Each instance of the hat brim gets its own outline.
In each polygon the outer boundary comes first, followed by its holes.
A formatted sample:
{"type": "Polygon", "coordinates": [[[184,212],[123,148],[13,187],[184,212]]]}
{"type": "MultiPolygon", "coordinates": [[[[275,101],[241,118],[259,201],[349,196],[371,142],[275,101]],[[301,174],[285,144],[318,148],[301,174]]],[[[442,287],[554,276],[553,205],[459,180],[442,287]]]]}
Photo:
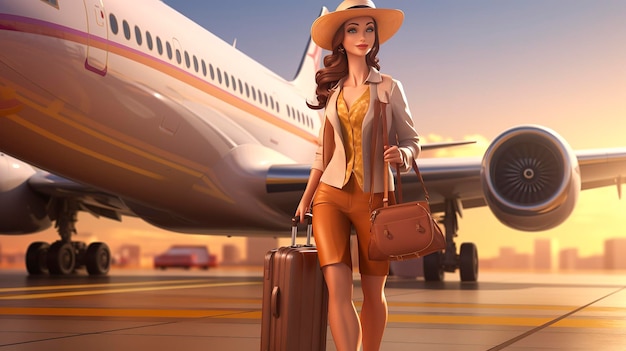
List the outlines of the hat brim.
{"type": "Polygon", "coordinates": [[[348,20],[352,18],[366,16],[374,18],[377,25],[379,44],[386,42],[389,39],[398,31],[402,24],[404,18],[404,14],[401,10],[393,9],[365,8],[355,8],[332,12],[317,18],[312,25],[311,30],[311,36],[314,42],[322,48],[331,51],[333,38],[339,28],[348,20]]]}

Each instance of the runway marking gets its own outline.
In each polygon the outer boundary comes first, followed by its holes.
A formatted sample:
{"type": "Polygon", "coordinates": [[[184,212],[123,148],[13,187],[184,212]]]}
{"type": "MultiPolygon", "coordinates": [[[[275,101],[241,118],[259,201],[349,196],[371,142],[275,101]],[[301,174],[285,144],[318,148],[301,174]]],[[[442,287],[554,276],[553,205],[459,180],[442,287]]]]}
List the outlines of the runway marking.
{"type": "MultiPolygon", "coordinates": [[[[534,328],[511,339],[489,349],[488,351],[498,351],[516,343],[525,338],[552,326],[570,326],[570,321],[577,321],[581,323],[582,319],[574,318],[568,318],[598,302],[618,293],[622,292],[626,288],[622,287],[595,300],[577,308],[565,314],[553,319],[550,319],[538,325],[534,328]]],[[[618,328],[622,329],[626,328],[626,321],[623,319],[610,320],[600,319],[598,321],[611,322],[606,326],[612,327],[616,324],[618,328]]],[[[580,325],[576,325],[576,323],[571,327],[580,328],[580,325]]]]}
{"type": "MultiPolygon", "coordinates": [[[[565,305],[537,305],[515,304],[498,304],[454,303],[438,303],[388,302],[388,307],[413,307],[436,308],[451,308],[455,309],[459,308],[474,309],[496,309],[519,310],[554,310],[571,311],[579,306],[565,305]]],[[[584,310],[599,312],[621,312],[626,314],[626,308],[616,307],[596,307],[590,306],[584,310]]],[[[354,304],[357,306],[361,306],[363,302],[359,301],[354,304]]]]}
{"type": "MultiPolygon", "coordinates": [[[[450,315],[427,315],[389,314],[388,322],[424,324],[484,325],[496,325],[536,327],[543,325],[555,319],[547,317],[518,317],[496,316],[472,316],[450,315]]],[[[583,319],[564,319],[552,325],[556,327],[577,328],[626,328],[626,320],[620,319],[611,319],[599,318],[597,319],[589,318],[583,319]]]]}
{"type": "MultiPolygon", "coordinates": [[[[26,294],[5,296],[0,296],[0,300],[18,300],[37,299],[63,297],[80,296],[93,295],[110,294],[132,292],[152,291],[167,290],[186,289],[195,288],[218,287],[226,287],[252,285],[257,285],[262,283],[260,282],[233,282],[229,283],[209,283],[187,284],[167,286],[158,286],[138,287],[111,289],[88,290],[78,291],[69,291],[54,293],[26,294]]],[[[108,284],[104,284],[104,286],[109,286],[108,284]]]]}
{"type": "Polygon", "coordinates": [[[206,282],[206,280],[198,279],[192,280],[177,280],[155,281],[140,282],[120,283],[112,283],[90,284],[59,285],[41,286],[22,287],[14,288],[0,288],[0,293],[26,291],[58,290],[73,289],[93,288],[100,287],[123,286],[134,286],[156,284],[154,283],[163,284],[192,283],[199,282],[206,282]]]}
{"type": "MultiPolygon", "coordinates": [[[[2,309],[1,315],[29,316],[93,317],[123,317],[146,318],[208,318],[261,320],[261,310],[225,309],[213,309],[191,310],[169,309],[131,309],[109,308],[69,308],[9,307],[2,309]]],[[[489,316],[440,315],[414,314],[398,314],[390,313],[388,323],[456,325],[490,325],[507,326],[538,327],[546,324],[555,319],[548,317],[523,317],[489,316]]],[[[592,318],[574,318],[572,319],[562,319],[551,325],[555,327],[576,328],[626,329],[626,320],[622,319],[592,318]]]]}
{"type": "Polygon", "coordinates": [[[85,308],[31,308],[12,307],[8,308],[2,308],[2,315],[28,315],[51,316],[80,317],[151,317],[174,318],[191,318],[214,317],[226,314],[236,314],[242,311],[234,310],[183,310],[165,309],[161,310],[145,309],[85,308]]]}

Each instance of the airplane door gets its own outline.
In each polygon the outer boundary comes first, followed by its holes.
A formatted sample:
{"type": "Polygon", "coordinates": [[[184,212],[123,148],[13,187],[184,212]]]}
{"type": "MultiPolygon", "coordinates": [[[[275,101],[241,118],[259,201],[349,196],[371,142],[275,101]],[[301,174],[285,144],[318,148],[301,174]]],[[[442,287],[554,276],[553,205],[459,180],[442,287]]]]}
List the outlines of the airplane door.
{"type": "Polygon", "coordinates": [[[106,74],[108,53],[108,30],[107,19],[104,6],[101,0],[84,0],[86,11],[88,30],[88,43],[87,56],[85,64],[85,68],[103,76],[106,74]]]}

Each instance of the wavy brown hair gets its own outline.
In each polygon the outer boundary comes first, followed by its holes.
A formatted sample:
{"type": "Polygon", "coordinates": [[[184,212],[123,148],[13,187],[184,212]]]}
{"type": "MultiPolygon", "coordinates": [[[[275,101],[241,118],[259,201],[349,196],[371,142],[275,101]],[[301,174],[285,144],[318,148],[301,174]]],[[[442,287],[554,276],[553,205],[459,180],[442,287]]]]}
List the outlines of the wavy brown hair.
{"type": "MultiPolygon", "coordinates": [[[[348,62],[346,53],[340,51],[345,33],[345,24],[338,29],[333,38],[331,54],[324,57],[324,67],[317,71],[315,78],[317,84],[316,93],[318,103],[317,105],[306,103],[312,109],[321,109],[325,108],[329,97],[332,93],[332,90],[338,82],[348,74],[348,62]]],[[[379,42],[377,25],[374,21],[375,35],[375,41],[372,48],[365,58],[368,67],[373,67],[380,70],[379,60],[377,56],[380,47],[379,42]]]]}

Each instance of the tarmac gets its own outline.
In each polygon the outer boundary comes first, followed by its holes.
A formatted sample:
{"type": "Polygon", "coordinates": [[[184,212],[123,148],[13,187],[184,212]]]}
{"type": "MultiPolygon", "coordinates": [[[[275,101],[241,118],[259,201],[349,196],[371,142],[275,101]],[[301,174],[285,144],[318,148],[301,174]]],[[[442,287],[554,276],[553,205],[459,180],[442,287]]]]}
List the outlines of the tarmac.
{"type": "MultiPolygon", "coordinates": [[[[65,277],[28,277],[23,270],[0,270],[0,351],[17,350],[182,350],[260,350],[262,282],[262,268],[217,268],[206,271],[184,270],[153,271],[149,270],[112,270],[108,277],[89,277],[84,272],[65,277]]],[[[446,274],[445,281],[440,283],[428,283],[419,278],[390,277],[386,290],[389,307],[389,319],[381,350],[397,351],[412,350],[585,350],[626,351],[626,272],[558,273],[489,272],[484,270],[476,283],[459,282],[458,274],[446,274]]],[[[358,275],[355,275],[355,301],[359,309],[361,297],[358,275]]],[[[326,350],[335,350],[329,329],[326,350]]]]}

